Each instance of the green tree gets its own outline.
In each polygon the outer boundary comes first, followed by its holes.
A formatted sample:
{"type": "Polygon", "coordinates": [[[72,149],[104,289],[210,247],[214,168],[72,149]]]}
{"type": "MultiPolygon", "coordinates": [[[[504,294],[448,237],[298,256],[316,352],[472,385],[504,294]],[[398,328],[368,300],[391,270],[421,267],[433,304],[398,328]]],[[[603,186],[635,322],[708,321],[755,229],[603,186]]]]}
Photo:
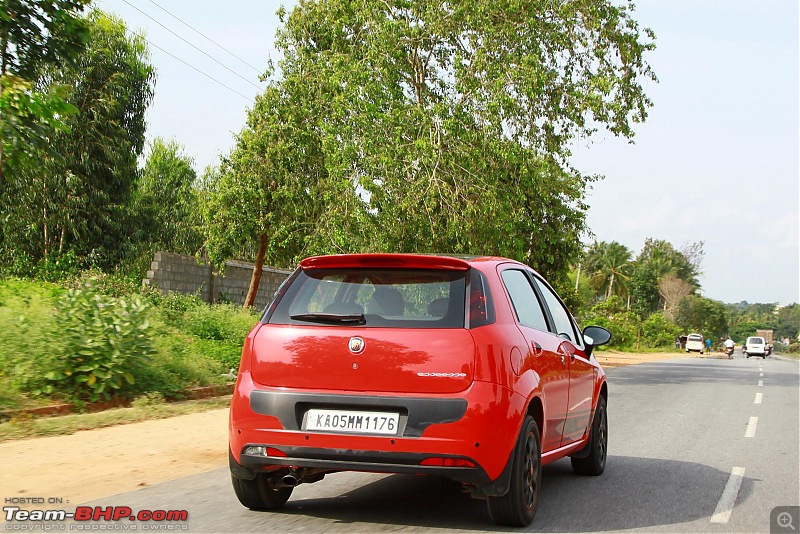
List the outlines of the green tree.
{"type": "Polygon", "coordinates": [[[692,253],[692,261],[667,241],[647,238],[644,246],[636,260],[639,264],[645,265],[654,272],[659,280],[666,275],[672,273],[695,287],[699,287],[697,279],[699,266],[702,260],[702,242],[698,251],[696,246],[686,246],[686,250],[692,253]]]}
{"type": "Polygon", "coordinates": [[[292,235],[291,248],[308,253],[372,251],[431,251],[502,254],[526,261],[554,280],[565,278],[570,258],[580,251],[580,235],[586,231],[584,194],[591,177],[580,174],[566,163],[573,138],[590,136],[598,126],[630,139],[634,123],[644,120],[650,103],[640,82],[655,78],[643,56],[654,47],[650,30],[641,30],[631,16],[632,4],[617,6],[606,0],[534,5],[505,1],[457,3],[390,1],[301,0],[289,15],[283,9],[276,46],[282,53],[280,79],[267,89],[286,96],[276,99],[266,94],[251,112],[247,127],[233,153],[220,167],[220,181],[209,193],[210,206],[232,214],[231,201],[245,202],[238,214],[251,220],[214,225],[208,241],[210,254],[220,260],[245,243],[258,243],[257,263],[263,256],[276,264],[288,249],[285,236],[292,235]],[[302,115],[297,133],[275,118],[287,114],[286,106],[264,106],[264,102],[289,102],[292,113],[302,115]],[[255,139],[267,139],[261,157],[245,156],[255,139]],[[291,201],[281,206],[274,201],[276,191],[286,191],[291,201]],[[292,152],[269,151],[275,145],[292,152]]]}
{"type": "Polygon", "coordinates": [[[675,322],[687,332],[697,332],[702,334],[706,337],[716,338],[728,335],[728,329],[727,314],[723,303],[695,295],[687,295],[680,303],[675,322]]]}
{"type": "Polygon", "coordinates": [[[252,306],[260,283],[262,267],[267,260],[282,267],[296,260],[304,250],[305,242],[302,236],[314,234],[320,201],[335,202],[328,192],[319,191],[319,184],[324,175],[323,155],[312,117],[306,108],[293,102],[280,84],[271,84],[248,114],[247,125],[238,136],[236,145],[217,170],[206,176],[205,195],[202,207],[207,249],[212,263],[223,268],[226,259],[233,257],[255,259],[256,266],[244,307],[252,306]]]}
{"type": "Polygon", "coordinates": [[[632,252],[625,246],[617,242],[596,242],[589,249],[586,255],[586,268],[590,276],[590,283],[597,293],[603,293],[603,298],[607,300],[613,295],[628,296],[627,282],[630,277],[632,265],[632,252]]]}
{"type": "Polygon", "coordinates": [[[75,109],[64,102],[60,88],[53,86],[38,87],[36,83],[47,68],[69,65],[82,50],[88,37],[87,25],[80,16],[89,0],[4,0],[0,6],[0,193],[5,193],[2,189],[8,170],[19,172],[25,165],[35,165],[37,150],[47,150],[49,134],[65,126],[61,118],[75,109]]]}
{"type": "Polygon", "coordinates": [[[147,61],[147,51],[143,37],[129,37],[121,20],[94,10],[86,20],[90,35],[87,47],[76,60],[75,66],[49,67],[41,74],[41,83],[69,87],[67,99],[80,113],[63,118],[69,130],[56,132],[48,140],[54,157],[42,156],[42,167],[28,172],[24,181],[9,185],[9,227],[5,229],[6,254],[22,252],[36,259],[69,252],[102,266],[107,266],[122,257],[132,229],[130,210],[131,193],[138,175],[137,160],[143,149],[145,127],[144,114],[153,94],[154,69],[147,61]]]}
{"type": "Polygon", "coordinates": [[[284,86],[302,105],[315,108],[327,174],[326,189],[335,201],[323,204],[324,213],[308,243],[309,252],[441,250],[468,253],[498,253],[527,261],[552,278],[565,276],[569,259],[579,251],[579,237],[585,230],[585,188],[592,177],[583,176],[565,163],[573,138],[590,135],[600,125],[617,135],[632,137],[632,123],[644,120],[649,103],[640,80],[654,78],[643,56],[652,46],[630,15],[631,5],[617,7],[608,2],[576,2],[554,5],[485,1],[450,4],[437,2],[321,0],[300,2],[288,16],[283,12],[277,46],[284,53],[281,68],[284,86]]]}
{"type": "Polygon", "coordinates": [[[781,338],[785,337],[789,337],[792,342],[796,341],[800,331],[800,304],[794,303],[793,304],[779,308],[777,314],[776,336],[781,338]]]}
{"type": "Polygon", "coordinates": [[[631,276],[628,284],[631,297],[631,307],[638,317],[643,319],[658,311],[660,297],[658,279],[656,272],[645,264],[642,264],[637,261],[633,263],[631,276]]]}
{"type": "Polygon", "coordinates": [[[148,248],[150,253],[156,249],[186,254],[195,254],[203,244],[203,238],[199,229],[202,223],[199,212],[200,204],[197,187],[197,175],[193,167],[193,159],[183,154],[183,147],[175,141],[165,141],[157,137],[150,145],[149,153],[135,190],[135,209],[136,227],[139,233],[136,240],[148,248]]]}

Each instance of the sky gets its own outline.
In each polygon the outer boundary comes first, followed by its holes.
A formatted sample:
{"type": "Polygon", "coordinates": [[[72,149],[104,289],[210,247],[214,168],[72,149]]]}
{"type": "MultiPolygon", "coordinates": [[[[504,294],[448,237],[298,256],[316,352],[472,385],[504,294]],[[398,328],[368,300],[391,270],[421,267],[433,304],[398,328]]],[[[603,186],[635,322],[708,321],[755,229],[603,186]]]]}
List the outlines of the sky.
{"type": "MultiPolygon", "coordinates": [[[[784,305],[800,301],[800,145],[798,23],[798,0],[637,0],[633,18],[656,33],[656,50],[646,56],[659,81],[645,83],[645,91],[654,103],[646,122],[635,126],[634,144],[602,131],[574,147],[571,163],[584,174],[605,176],[588,193],[587,223],[593,235],[585,240],[616,241],[630,248],[635,258],[648,238],[667,240],[677,247],[702,240],[705,253],[699,279],[705,297],[724,302],[777,303],[784,305]]],[[[95,5],[122,18],[131,30],[144,32],[157,73],[155,96],[147,116],[149,138],[175,139],[194,160],[198,173],[232,148],[255,96],[265,88],[259,77],[270,59],[279,60],[273,38],[280,21],[275,13],[282,4],[288,11],[295,3],[255,0],[98,0],[95,5]]]]}

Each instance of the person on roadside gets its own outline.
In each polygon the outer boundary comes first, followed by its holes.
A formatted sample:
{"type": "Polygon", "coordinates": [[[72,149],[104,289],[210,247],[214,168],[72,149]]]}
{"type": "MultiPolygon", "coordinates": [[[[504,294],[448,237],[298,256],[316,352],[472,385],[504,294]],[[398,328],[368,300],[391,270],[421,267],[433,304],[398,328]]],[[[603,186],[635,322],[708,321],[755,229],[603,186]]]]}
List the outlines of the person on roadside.
{"type": "Polygon", "coordinates": [[[706,338],[705,340],[706,354],[710,354],[711,350],[712,341],[711,338],[706,338]]]}

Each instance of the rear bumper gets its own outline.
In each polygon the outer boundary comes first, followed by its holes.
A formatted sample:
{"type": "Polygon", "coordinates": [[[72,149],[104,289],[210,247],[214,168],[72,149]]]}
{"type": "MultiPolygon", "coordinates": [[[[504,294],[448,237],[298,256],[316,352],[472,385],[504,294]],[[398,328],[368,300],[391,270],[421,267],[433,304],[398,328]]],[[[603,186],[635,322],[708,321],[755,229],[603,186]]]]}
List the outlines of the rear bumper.
{"type": "Polygon", "coordinates": [[[260,386],[252,382],[249,373],[241,373],[232,402],[230,420],[231,471],[241,478],[251,478],[251,474],[272,470],[278,467],[301,467],[333,471],[347,470],[392,473],[439,474],[467,484],[485,484],[500,477],[515,443],[525,406],[525,399],[496,384],[476,382],[459,395],[432,395],[428,397],[391,395],[313,393],[260,386]],[[374,435],[333,433],[303,430],[303,420],[307,410],[312,407],[371,410],[395,410],[400,413],[400,426],[397,435],[374,435]],[[244,454],[246,447],[263,447],[269,451],[256,454],[244,454]],[[420,465],[424,460],[433,458],[441,465],[420,465]]]}
{"type": "MultiPolygon", "coordinates": [[[[350,471],[409,474],[441,475],[471,485],[487,484],[491,481],[485,471],[480,467],[451,467],[422,465],[418,464],[431,455],[416,453],[390,453],[378,451],[361,451],[334,449],[319,449],[300,447],[283,447],[279,449],[270,447],[286,455],[286,457],[266,456],[257,456],[244,453],[240,455],[241,464],[234,458],[233,453],[229,450],[229,461],[232,473],[239,478],[251,479],[261,472],[273,470],[277,467],[298,468],[311,468],[321,472],[350,471]]],[[[452,460],[469,460],[461,457],[448,456],[452,460]]]]}

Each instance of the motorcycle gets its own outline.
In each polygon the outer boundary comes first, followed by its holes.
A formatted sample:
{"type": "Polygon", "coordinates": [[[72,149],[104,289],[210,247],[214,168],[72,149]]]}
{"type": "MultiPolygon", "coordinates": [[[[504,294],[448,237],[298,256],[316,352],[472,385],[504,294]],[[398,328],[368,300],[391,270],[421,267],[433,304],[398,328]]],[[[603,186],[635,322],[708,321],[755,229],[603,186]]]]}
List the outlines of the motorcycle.
{"type": "Polygon", "coordinates": [[[725,349],[725,353],[726,353],[729,359],[733,359],[734,347],[726,347],[725,349]]]}

